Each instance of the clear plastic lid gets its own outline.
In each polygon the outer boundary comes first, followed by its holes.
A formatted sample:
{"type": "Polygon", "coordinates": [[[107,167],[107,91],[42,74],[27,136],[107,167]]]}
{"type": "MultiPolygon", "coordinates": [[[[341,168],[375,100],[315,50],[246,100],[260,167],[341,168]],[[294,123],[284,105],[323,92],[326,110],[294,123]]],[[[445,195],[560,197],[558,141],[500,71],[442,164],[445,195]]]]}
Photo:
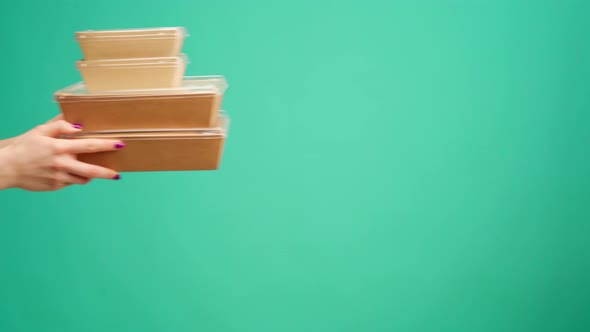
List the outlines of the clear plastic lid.
{"type": "Polygon", "coordinates": [[[102,68],[107,67],[111,68],[132,67],[140,67],[147,66],[151,67],[158,66],[175,66],[179,64],[188,64],[189,62],[187,54],[182,54],[176,57],[163,57],[141,58],[112,59],[96,60],[81,60],[76,62],[78,69],[83,69],[102,68]]]}
{"type": "Polygon", "coordinates": [[[178,88],[150,89],[132,90],[122,90],[103,92],[96,92],[92,93],[88,91],[84,82],[80,82],[60,90],[55,93],[55,97],[57,101],[62,102],[74,101],[82,99],[99,99],[130,98],[144,96],[157,96],[189,94],[224,94],[228,86],[224,76],[218,75],[211,75],[207,76],[188,76],[183,78],[182,86],[178,88]]]}
{"type": "Polygon", "coordinates": [[[215,127],[207,128],[197,128],[169,129],[165,128],[159,129],[139,129],[104,131],[84,132],[59,136],[62,138],[108,138],[117,137],[123,139],[165,139],[188,138],[210,138],[227,137],[230,123],[230,119],[226,112],[224,110],[219,111],[217,124],[215,127]]]}
{"type": "Polygon", "coordinates": [[[183,37],[187,37],[188,35],[187,30],[182,27],[161,27],[159,28],[136,28],[124,29],[102,30],[88,30],[76,32],[75,34],[77,41],[86,41],[91,40],[95,41],[104,40],[133,39],[163,39],[183,37]]]}

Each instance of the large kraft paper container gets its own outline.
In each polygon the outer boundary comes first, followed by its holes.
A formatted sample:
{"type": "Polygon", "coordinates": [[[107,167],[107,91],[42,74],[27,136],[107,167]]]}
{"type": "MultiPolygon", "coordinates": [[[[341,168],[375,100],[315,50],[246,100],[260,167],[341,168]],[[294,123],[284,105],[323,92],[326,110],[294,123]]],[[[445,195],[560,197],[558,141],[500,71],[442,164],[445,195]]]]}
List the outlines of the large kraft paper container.
{"type": "Polygon", "coordinates": [[[122,130],[131,128],[142,129],[159,129],[204,128],[216,126],[217,116],[228,84],[223,76],[194,76],[184,78],[182,86],[176,89],[137,90],[120,93],[89,93],[84,83],[79,83],[56,92],[55,96],[65,120],[71,123],[83,124],[85,131],[122,130]]]}
{"type": "Polygon", "coordinates": [[[96,138],[122,140],[127,145],[123,149],[116,151],[82,154],[77,155],[79,161],[109,168],[119,172],[175,171],[202,170],[217,170],[220,166],[229,122],[229,118],[221,112],[218,118],[219,126],[215,128],[206,128],[192,129],[139,131],[135,130],[82,133],[64,136],[63,138],[76,139],[96,138]]]}
{"type": "Polygon", "coordinates": [[[172,57],[180,54],[186,35],[185,29],[178,27],[172,27],[168,28],[127,29],[115,30],[92,30],[76,32],[75,35],[83,54],[85,60],[95,60],[137,58],[154,57],[172,57]]]}
{"type": "Polygon", "coordinates": [[[187,63],[187,57],[183,55],[176,57],[144,58],[88,61],[86,60],[78,61],[77,66],[86,85],[87,90],[92,93],[122,90],[154,89],[177,88],[181,86],[187,63]]]}

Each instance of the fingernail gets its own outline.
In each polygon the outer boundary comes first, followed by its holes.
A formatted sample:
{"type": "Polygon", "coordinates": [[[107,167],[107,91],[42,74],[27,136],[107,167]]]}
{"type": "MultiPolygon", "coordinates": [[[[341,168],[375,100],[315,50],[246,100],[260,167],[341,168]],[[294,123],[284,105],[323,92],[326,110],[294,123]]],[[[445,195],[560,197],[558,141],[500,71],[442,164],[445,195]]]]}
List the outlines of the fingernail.
{"type": "Polygon", "coordinates": [[[117,174],[111,179],[116,180],[120,180],[121,178],[122,177],[118,174],[117,174]]]}
{"type": "Polygon", "coordinates": [[[73,123],[73,127],[76,129],[81,129],[84,127],[80,124],[75,123],[74,125],[73,123]]]}
{"type": "Polygon", "coordinates": [[[124,148],[125,146],[125,144],[121,142],[122,143],[117,143],[115,144],[115,148],[120,149],[124,148]]]}

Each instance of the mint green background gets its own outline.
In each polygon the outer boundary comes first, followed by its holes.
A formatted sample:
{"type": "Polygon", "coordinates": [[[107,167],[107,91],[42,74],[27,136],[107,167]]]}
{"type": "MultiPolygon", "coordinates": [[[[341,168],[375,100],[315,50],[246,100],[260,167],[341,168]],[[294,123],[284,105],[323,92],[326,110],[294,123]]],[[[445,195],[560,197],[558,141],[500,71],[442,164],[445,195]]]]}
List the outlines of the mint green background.
{"type": "Polygon", "coordinates": [[[1,3],[0,26],[2,30],[0,132],[3,137],[19,134],[57,114],[52,92],[81,79],[73,64],[81,55],[72,34],[77,30],[181,25],[190,31],[184,50],[192,59],[188,74],[225,74],[231,86],[223,103],[233,120],[221,171],[205,172],[125,174],[120,182],[102,181],[53,193],[31,193],[18,190],[0,191],[0,331],[506,331],[590,331],[590,45],[590,1],[447,0],[391,1],[68,1],[1,3]]]}

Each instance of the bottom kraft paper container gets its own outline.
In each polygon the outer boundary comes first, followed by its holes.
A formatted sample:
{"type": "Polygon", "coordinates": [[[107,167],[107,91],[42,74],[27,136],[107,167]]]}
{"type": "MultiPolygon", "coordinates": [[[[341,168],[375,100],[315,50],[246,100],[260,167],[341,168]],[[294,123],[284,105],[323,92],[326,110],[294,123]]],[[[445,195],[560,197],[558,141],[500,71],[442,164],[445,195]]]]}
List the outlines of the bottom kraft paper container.
{"type": "Polygon", "coordinates": [[[96,138],[120,140],[125,143],[125,148],[115,151],[82,154],[78,154],[78,160],[87,163],[102,166],[120,172],[182,171],[197,170],[216,170],[220,168],[229,121],[226,115],[220,114],[219,119],[220,125],[215,128],[206,128],[167,130],[144,130],[108,131],[76,134],[65,136],[63,138],[74,139],[96,138]]]}

